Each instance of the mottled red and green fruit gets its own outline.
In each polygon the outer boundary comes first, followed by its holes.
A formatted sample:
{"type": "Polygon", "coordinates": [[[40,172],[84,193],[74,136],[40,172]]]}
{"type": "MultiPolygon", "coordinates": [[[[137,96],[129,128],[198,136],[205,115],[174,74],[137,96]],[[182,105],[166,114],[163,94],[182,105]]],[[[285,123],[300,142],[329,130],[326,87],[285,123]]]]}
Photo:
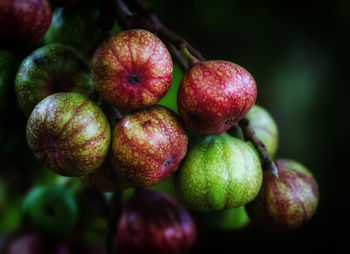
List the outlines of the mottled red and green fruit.
{"type": "Polygon", "coordinates": [[[19,68],[17,74],[15,81],[15,86],[17,101],[22,111],[28,116],[29,116],[35,106],[44,98],[51,94],[61,92],[78,92],[88,96],[93,93],[93,85],[90,76],[90,69],[88,64],[77,51],[70,47],[58,44],[50,44],[37,49],[30,55],[24,59],[19,68]]]}
{"type": "Polygon", "coordinates": [[[193,130],[201,134],[218,134],[227,130],[242,118],[249,112],[255,102],[257,94],[256,84],[251,74],[247,72],[244,68],[236,64],[226,61],[204,61],[195,64],[187,71],[182,80],[178,92],[178,109],[180,114],[186,125],[193,130]]]}
{"type": "Polygon", "coordinates": [[[0,48],[6,48],[26,44],[31,44],[36,42],[45,34],[51,23],[52,13],[50,4],[48,0],[0,0],[0,48]]]}
{"type": "Polygon", "coordinates": [[[66,176],[82,176],[91,173],[102,165],[108,153],[111,137],[111,133],[109,124],[103,112],[90,100],[86,97],[78,93],[58,93],[48,96],[35,107],[29,118],[26,131],[28,144],[37,159],[58,174],[66,176]]]}
{"type": "Polygon", "coordinates": [[[260,160],[253,148],[246,143],[225,133],[221,133],[223,134],[207,136],[203,138],[189,150],[180,168],[175,174],[174,181],[176,190],[179,196],[188,207],[195,210],[206,211],[215,211],[242,206],[253,200],[257,195],[260,189],[262,182],[262,170],[260,160]]]}
{"type": "Polygon", "coordinates": [[[196,226],[189,212],[178,202],[175,199],[168,195],[153,191],[144,189],[136,190],[134,195],[128,200],[124,207],[121,215],[116,227],[116,234],[114,240],[114,249],[113,253],[128,254],[144,254],[148,253],[157,254],[169,253],[174,254],[183,254],[187,253],[194,243],[196,238],[196,226]]]}
{"type": "Polygon", "coordinates": [[[318,186],[316,181],[310,171],[302,165],[292,160],[278,160],[275,162],[278,169],[278,178],[268,171],[264,171],[264,178],[262,187],[258,196],[254,201],[247,205],[247,211],[251,219],[266,230],[271,231],[279,231],[292,230],[302,225],[311,219],[317,208],[319,197],[318,186]]]}
{"type": "Polygon", "coordinates": [[[160,39],[147,30],[136,29],[119,32],[103,43],[99,47],[94,54],[92,62],[92,77],[95,88],[106,101],[118,108],[125,109],[135,109],[144,108],[155,104],[165,95],[169,88],[171,83],[173,67],[171,57],[165,46],[160,39]]]}
{"type": "Polygon", "coordinates": [[[188,137],[186,131],[177,115],[168,108],[159,105],[155,105],[151,107],[132,112],[123,118],[116,126],[113,131],[113,136],[111,152],[111,159],[112,165],[119,176],[124,179],[133,186],[149,186],[154,185],[166,179],[177,169],[187,150],[188,137]]]}

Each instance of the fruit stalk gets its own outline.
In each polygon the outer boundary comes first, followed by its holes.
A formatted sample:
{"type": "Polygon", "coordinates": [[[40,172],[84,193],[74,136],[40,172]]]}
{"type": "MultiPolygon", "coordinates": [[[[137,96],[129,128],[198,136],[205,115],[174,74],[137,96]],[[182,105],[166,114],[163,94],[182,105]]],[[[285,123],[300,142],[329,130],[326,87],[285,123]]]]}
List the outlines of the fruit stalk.
{"type": "Polygon", "coordinates": [[[255,132],[251,127],[249,124],[249,120],[246,118],[242,118],[238,123],[238,124],[242,131],[245,139],[247,141],[251,141],[258,153],[262,161],[262,165],[263,169],[271,172],[274,176],[278,178],[278,173],[277,168],[274,162],[270,156],[263,142],[256,136],[255,132]]]}

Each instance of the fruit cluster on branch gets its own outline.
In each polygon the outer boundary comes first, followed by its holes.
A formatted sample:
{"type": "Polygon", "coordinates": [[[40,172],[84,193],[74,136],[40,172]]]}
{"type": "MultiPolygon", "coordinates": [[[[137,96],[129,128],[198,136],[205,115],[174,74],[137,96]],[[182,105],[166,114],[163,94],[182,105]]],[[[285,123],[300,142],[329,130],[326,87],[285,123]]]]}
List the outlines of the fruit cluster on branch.
{"type": "MultiPolygon", "coordinates": [[[[224,60],[207,60],[192,46],[182,38],[172,32],[161,23],[151,8],[139,0],[107,0],[98,5],[93,1],[86,4],[81,1],[51,1],[64,8],[55,9],[52,16],[51,9],[42,14],[42,26],[47,26],[44,32],[37,30],[33,31],[35,41],[44,36],[45,45],[38,47],[21,62],[15,78],[15,88],[18,105],[27,117],[26,136],[29,147],[38,161],[59,175],[78,178],[86,186],[101,192],[113,192],[110,211],[104,214],[109,217],[107,248],[109,253],[186,253],[194,243],[198,231],[190,211],[221,211],[245,207],[251,220],[266,230],[289,230],[297,228],[309,220],[315,212],[318,204],[318,186],[311,173],[303,165],[291,160],[273,160],[278,144],[278,132],[276,124],[270,114],[263,108],[255,104],[257,93],[257,85],[252,75],[240,65],[224,60]],[[170,91],[174,69],[173,61],[178,64],[184,73],[177,91],[176,108],[172,109],[158,103],[170,91]],[[84,30],[89,40],[68,40],[76,31],[67,32],[67,27],[75,18],[75,13],[83,6],[90,19],[82,20],[78,30],[84,30]],[[169,180],[176,192],[176,198],[149,189],[169,180]],[[127,202],[122,204],[121,192],[133,187],[135,191],[127,202]],[[112,32],[115,20],[123,31],[112,32]],[[95,31],[90,33],[87,25],[92,19],[95,31]],[[48,27],[47,20],[61,20],[48,27]],[[100,9],[99,15],[90,10],[100,9]]],[[[44,233],[48,229],[34,218],[38,213],[47,216],[48,226],[58,216],[51,216],[58,212],[45,202],[38,201],[46,192],[29,199],[41,204],[35,214],[27,207],[27,222],[44,233]]],[[[12,33],[7,28],[0,32],[6,46],[28,36],[16,26],[18,33],[12,33]]],[[[18,5],[0,3],[0,13],[10,17],[12,12],[16,15],[22,11],[24,0],[15,0],[18,5]]],[[[34,0],[39,5],[51,7],[47,0],[34,0]]],[[[108,207],[102,195],[96,195],[103,207],[108,207]]],[[[71,229],[61,228],[65,235],[71,229]]],[[[75,213],[68,209],[61,214],[75,213]]]]}

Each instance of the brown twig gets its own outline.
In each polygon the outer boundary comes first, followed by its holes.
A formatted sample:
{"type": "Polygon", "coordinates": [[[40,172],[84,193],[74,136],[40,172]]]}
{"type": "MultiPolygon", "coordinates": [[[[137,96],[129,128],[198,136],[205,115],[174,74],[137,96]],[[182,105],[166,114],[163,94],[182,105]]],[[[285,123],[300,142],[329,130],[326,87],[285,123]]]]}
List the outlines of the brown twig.
{"type": "Polygon", "coordinates": [[[276,177],[278,177],[278,171],[276,166],[274,162],[270,156],[263,142],[259,139],[255,133],[255,131],[251,127],[247,118],[242,118],[238,123],[243,133],[245,140],[250,141],[251,141],[255,148],[258,152],[262,162],[262,166],[264,170],[270,171],[276,177]]]}

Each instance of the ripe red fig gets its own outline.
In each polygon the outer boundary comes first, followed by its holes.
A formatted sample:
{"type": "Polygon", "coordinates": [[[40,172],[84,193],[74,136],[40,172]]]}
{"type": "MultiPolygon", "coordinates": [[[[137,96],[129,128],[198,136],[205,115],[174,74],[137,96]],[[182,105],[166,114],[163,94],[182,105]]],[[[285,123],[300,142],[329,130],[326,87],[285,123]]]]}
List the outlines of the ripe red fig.
{"type": "Polygon", "coordinates": [[[29,118],[26,131],[27,135],[27,141],[30,148],[34,153],[37,159],[58,174],[66,176],[80,176],[88,174],[100,167],[107,155],[109,148],[111,137],[109,124],[103,112],[90,100],[79,93],[57,93],[47,97],[36,106],[29,118]]]}
{"type": "Polygon", "coordinates": [[[278,173],[279,177],[277,179],[271,172],[264,171],[263,184],[259,194],[255,200],[246,206],[247,211],[251,219],[261,226],[266,230],[273,231],[292,230],[302,225],[312,217],[316,210],[319,198],[318,186],[312,174],[303,166],[295,161],[287,160],[278,160],[275,162],[278,169],[278,173]]]}
{"type": "Polygon", "coordinates": [[[14,46],[24,44],[29,44],[37,42],[45,33],[51,24],[52,14],[51,8],[49,0],[0,0],[0,48],[14,46]]]}
{"type": "Polygon", "coordinates": [[[156,104],[165,94],[169,89],[172,77],[172,61],[169,53],[161,40],[149,31],[140,29],[122,31],[114,35],[108,40],[101,44],[93,56],[92,65],[92,78],[95,88],[106,101],[118,108],[125,109],[135,109],[144,108],[156,104]]]}
{"type": "Polygon", "coordinates": [[[4,253],[7,254],[18,254],[22,253],[31,254],[44,254],[46,249],[45,240],[39,234],[32,232],[26,232],[16,237],[10,244],[10,245],[4,253]]]}
{"type": "Polygon", "coordinates": [[[255,82],[252,76],[245,69],[238,65],[227,61],[204,61],[193,65],[186,73],[181,82],[178,92],[178,109],[181,116],[187,126],[193,130],[201,134],[218,134],[224,132],[241,119],[251,109],[255,102],[257,94],[257,90],[255,82]]]}
{"type": "Polygon", "coordinates": [[[161,254],[165,253],[172,254],[177,254],[186,253],[194,243],[196,236],[196,227],[192,218],[188,211],[179,203],[169,195],[163,194],[154,191],[143,189],[145,190],[137,190],[133,196],[127,202],[123,210],[117,226],[116,235],[114,239],[115,249],[114,253],[123,254],[161,254]]]}
{"type": "Polygon", "coordinates": [[[113,131],[113,136],[111,152],[111,162],[118,175],[130,183],[133,187],[138,186],[149,186],[154,185],[166,179],[177,169],[187,150],[187,145],[188,141],[187,134],[180,120],[176,114],[168,108],[159,105],[155,105],[151,107],[132,112],[122,119],[116,126],[113,131]]]}

